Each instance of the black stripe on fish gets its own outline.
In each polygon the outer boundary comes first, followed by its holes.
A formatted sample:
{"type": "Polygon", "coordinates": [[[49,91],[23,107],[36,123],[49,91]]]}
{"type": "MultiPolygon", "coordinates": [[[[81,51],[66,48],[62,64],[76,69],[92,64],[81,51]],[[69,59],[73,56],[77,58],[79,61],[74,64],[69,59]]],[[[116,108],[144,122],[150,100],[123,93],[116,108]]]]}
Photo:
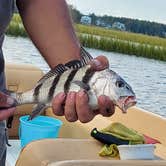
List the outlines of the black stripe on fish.
{"type": "Polygon", "coordinates": [[[67,79],[64,85],[64,92],[67,93],[70,87],[70,83],[71,83],[78,70],[79,69],[74,69],[76,70],[72,70],[70,74],[69,74],[67,79]]]}
{"type": "Polygon", "coordinates": [[[83,78],[82,77],[82,82],[86,84],[88,84],[89,81],[95,72],[95,71],[90,68],[88,69],[87,70],[83,78]]]}
{"type": "Polygon", "coordinates": [[[54,92],[56,88],[57,83],[58,83],[61,76],[62,75],[57,75],[54,79],[52,83],[52,85],[49,90],[48,96],[48,100],[49,102],[52,98],[54,94],[54,92]]]}
{"type": "Polygon", "coordinates": [[[35,87],[33,95],[34,96],[34,100],[37,101],[38,101],[38,99],[41,86],[42,88],[42,84],[43,83],[39,84],[35,87]]]}

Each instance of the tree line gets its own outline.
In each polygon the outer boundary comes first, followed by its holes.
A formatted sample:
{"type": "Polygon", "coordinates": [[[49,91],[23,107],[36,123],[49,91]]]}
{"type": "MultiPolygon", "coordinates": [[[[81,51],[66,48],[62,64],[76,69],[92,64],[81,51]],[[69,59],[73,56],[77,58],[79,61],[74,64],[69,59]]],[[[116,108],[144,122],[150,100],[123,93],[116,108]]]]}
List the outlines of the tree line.
{"type": "MultiPolygon", "coordinates": [[[[98,16],[93,13],[92,13],[88,15],[91,17],[92,21],[91,25],[96,25],[96,21],[98,20],[102,20],[106,25],[111,25],[115,22],[119,22],[125,24],[126,30],[127,31],[136,33],[140,33],[149,35],[162,37],[166,37],[166,26],[165,24],[153,22],[141,20],[128,18],[122,17],[117,17],[105,15],[101,16],[98,16]]],[[[71,5],[69,5],[69,7],[71,15],[72,18],[75,23],[80,23],[81,16],[85,15],[71,5]]]]}

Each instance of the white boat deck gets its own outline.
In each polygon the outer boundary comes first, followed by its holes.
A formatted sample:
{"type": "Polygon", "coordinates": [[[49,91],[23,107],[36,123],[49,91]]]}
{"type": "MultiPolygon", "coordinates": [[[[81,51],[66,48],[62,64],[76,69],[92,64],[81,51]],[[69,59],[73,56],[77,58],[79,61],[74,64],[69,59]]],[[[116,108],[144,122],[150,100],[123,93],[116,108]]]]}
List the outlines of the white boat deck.
{"type": "Polygon", "coordinates": [[[20,140],[9,140],[9,144],[13,145],[11,147],[7,147],[7,153],[6,166],[15,166],[15,164],[19,155],[20,151],[21,151],[20,140]]]}

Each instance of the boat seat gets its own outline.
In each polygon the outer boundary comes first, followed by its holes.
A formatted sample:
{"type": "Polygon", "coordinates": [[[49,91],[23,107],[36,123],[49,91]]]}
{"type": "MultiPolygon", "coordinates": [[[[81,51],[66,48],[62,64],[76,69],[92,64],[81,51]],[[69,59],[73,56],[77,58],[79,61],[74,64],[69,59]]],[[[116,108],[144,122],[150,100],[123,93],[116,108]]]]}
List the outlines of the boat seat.
{"type": "MultiPolygon", "coordinates": [[[[43,76],[43,71],[38,68],[32,65],[26,64],[19,65],[15,64],[6,64],[5,70],[6,76],[6,85],[8,90],[16,92],[23,92],[33,88],[38,80],[43,76]]],[[[17,107],[17,109],[14,115],[13,121],[12,122],[12,126],[9,130],[9,138],[18,138],[18,134],[19,118],[20,116],[30,114],[32,109],[33,105],[27,104],[28,105],[24,105],[17,107]]]]}

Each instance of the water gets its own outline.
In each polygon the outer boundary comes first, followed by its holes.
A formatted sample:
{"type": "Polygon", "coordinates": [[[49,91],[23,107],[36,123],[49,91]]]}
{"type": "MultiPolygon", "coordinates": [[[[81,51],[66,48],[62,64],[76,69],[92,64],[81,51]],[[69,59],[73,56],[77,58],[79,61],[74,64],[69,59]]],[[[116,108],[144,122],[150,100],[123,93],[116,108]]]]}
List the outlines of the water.
{"type": "MultiPolygon", "coordinates": [[[[160,115],[166,117],[166,62],[157,61],[133,56],[123,55],[117,53],[107,52],[102,51],[93,49],[87,49],[94,57],[98,55],[105,55],[109,59],[110,63],[112,69],[120,74],[133,88],[137,96],[138,102],[137,106],[152,112],[160,115]]],[[[3,47],[6,62],[17,63],[24,63],[33,64],[41,68],[45,72],[49,70],[48,66],[40,55],[40,54],[33,45],[30,40],[26,38],[22,38],[6,37],[3,47]]]]}

